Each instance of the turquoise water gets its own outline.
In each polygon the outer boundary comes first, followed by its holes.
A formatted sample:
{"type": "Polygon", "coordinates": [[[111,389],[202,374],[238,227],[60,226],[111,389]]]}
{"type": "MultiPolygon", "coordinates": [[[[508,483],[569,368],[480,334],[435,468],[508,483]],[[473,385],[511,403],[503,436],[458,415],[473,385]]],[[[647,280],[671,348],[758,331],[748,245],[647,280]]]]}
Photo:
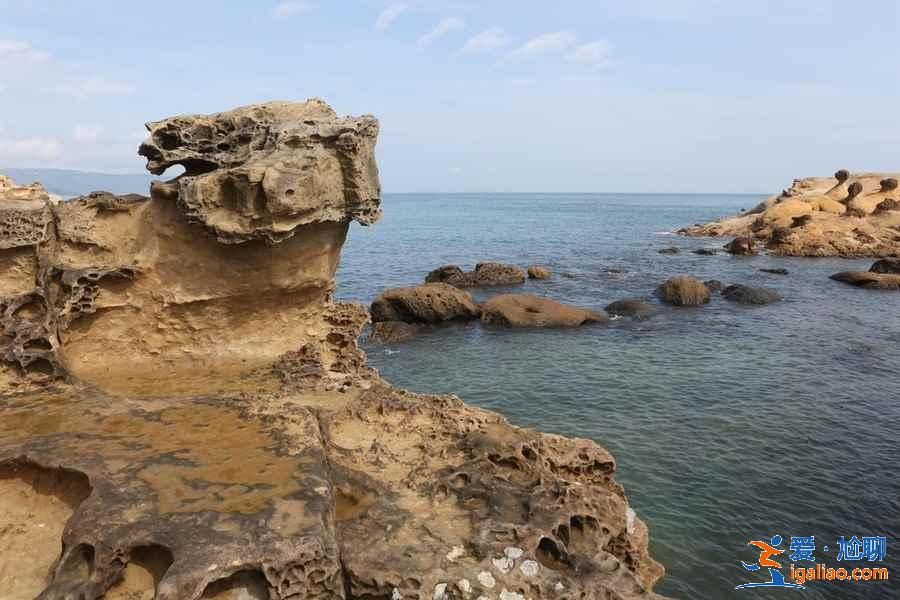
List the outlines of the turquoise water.
{"type": "MultiPolygon", "coordinates": [[[[353,225],[338,274],[338,297],[368,302],[385,287],[418,283],[431,268],[451,262],[469,268],[482,259],[549,265],[556,275],[548,281],[527,283],[514,288],[597,309],[628,296],[649,296],[661,280],[678,273],[772,287],[785,297],[775,305],[747,308],[715,298],[706,308],[662,308],[647,322],[616,321],[609,325],[567,330],[493,330],[470,324],[441,329],[402,344],[368,347],[370,362],[395,384],[418,391],[453,393],[474,404],[500,411],[514,424],[594,439],[613,453],[630,502],[650,527],[652,553],[668,570],[656,591],[678,598],[900,598],[898,582],[811,582],[805,590],[733,590],[737,584],[765,579],[741,569],[739,561],[755,561],[748,540],[816,535],[819,561],[836,567],[836,539],[842,535],[887,535],[887,566],[899,577],[900,490],[896,470],[900,462],[900,294],[861,290],[827,279],[838,270],[869,267],[870,260],[679,255],[663,256],[655,251],[670,244],[689,249],[722,245],[720,240],[683,238],[660,233],[727,214],[759,202],[758,195],[387,195],[384,219],[369,229],[353,225]],[[761,274],[760,267],[787,267],[789,276],[761,274]],[[625,268],[624,275],[607,274],[608,267],[625,268]]],[[[480,299],[504,290],[476,291],[480,299]]]]}

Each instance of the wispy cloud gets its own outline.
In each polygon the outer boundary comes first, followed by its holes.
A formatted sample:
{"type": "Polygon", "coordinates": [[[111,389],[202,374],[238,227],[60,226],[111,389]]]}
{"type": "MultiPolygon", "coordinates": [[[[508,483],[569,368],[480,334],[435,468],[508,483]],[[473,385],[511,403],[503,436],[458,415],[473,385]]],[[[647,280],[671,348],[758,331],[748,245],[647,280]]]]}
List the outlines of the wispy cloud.
{"type": "Polygon", "coordinates": [[[57,85],[55,90],[58,94],[81,99],[102,96],[127,96],[132,95],[136,92],[136,88],[130,84],[97,77],[74,81],[71,81],[57,85]]]}
{"type": "Polygon", "coordinates": [[[598,67],[608,66],[611,62],[611,53],[610,44],[605,40],[598,40],[576,46],[567,57],[569,60],[598,67]]]}
{"type": "Polygon", "coordinates": [[[57,158],[63,153],[63,142],[55,137],[24,137],[22,138],[0,138],[0,159],[7,163],[25,164],[31,161],[45,161],[57,158]]]}
{"type": "Polygon", "coordinates": [[[463,28],[465,24],[464,20],[459,17],[448,17],[443,19],[430,31],[424,34],[418,38],[417,43],[421,48],[429,45],[454,30],[463,28]]]}
{"type": "Polygon", "coordinates": [[[280,19],[284,19],[308,12],[315,7],[312,3],[300,0],[296,0],[294,1],[284,1],[277,4],[273,10],[274,16],[280,19]]]}
{"type": "Polygon", "coordinates": [[[502,28],[498,27],[492,27],[473,36],[465,43],[459,51],[461,55],[486,53],[503,47],[509,44],[510,38],[502,28]]]}
{"type": "Polygon", "coordinates": [[[573,32],[567,31],[557,31],[536,36],[515,49],[507,55],[507,58],[513,60],[534,58],[549,54],[558,54],[564,52],[576,44],[577,40],[577,36],[573,32]]]}
{"type": "Polygon", "coordinates": [[[34,48],[30,43],[18,40],[0,39],[0,60],[10,59],[32,63],[39,63],[48,61],[51,57],[48,53],[34,48]]]}
{"type": "Polygon", "coordinates": [[[377,31],[386,31],[400,15],[407,10],[407,6],[402,3],[393,3],[384,9],[378,16],[375,22],[375,27],[377,31]]]}

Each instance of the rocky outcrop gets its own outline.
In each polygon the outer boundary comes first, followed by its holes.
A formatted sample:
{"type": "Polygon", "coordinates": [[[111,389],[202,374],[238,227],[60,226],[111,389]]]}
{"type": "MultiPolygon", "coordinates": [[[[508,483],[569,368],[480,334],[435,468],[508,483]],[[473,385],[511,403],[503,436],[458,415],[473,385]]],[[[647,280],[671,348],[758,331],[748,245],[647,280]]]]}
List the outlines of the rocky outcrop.
{"type": "Polygon", "coordinates": [[[637,319],[645,319],[652,315],[654,311],[653,306],[649,303],[641,299],[631,298],[612,302],[605,307],[605,311],[610,315],[625,316],[637,319]]]}
{"type": "Polygon", "coordinates": [[[871,289],[895,290],[900,289],[900,259],[881,259],[872,264],[869,271],[851,271],[841,272],[830,276],[831,279],[856,286],[871,289]]]}
{"type": "Polygon", "coordinates": [[[750,286],[739,284],[726,286],[721,293],[724,299],[741,304],[752,305],[765,305],[780,300],[781,296],[773,290],[767,288],[750,286]]]}
{"type": "Polygon", "coordinates": [[[155,598],[161,600],[237,597],[250,599],[502,597],[648,599],[663,569],[647,555],[647,529],[628,506],[610,455],[594,443],[518,429],[497,414],[468,406],[453,396],[415,394],[393,388],[368,367],[355,341],[368,316],[362,306],[333,302],[334,272],[350,220],[377,219],[377,175],[369,153],[378,124],[372,118],[339,119],[320,102],[265,104],[211,116],[180,117],[153,124],[142,150],[155,173],[176,162],[186,166],[187,176],[152,188],[150,198],[91,194],[67,203],[0,192],[4,224],[0,253],[4,337],[0,426],[0,522],[0,580],[7,596],[48,600],[79,598],[155,598]]]}
{"type": "Polygon", "coordinates": [[[436,323],[448,321],[464,321],[476,319],[481,315],[481,309],[473,300],[470,294],[453,286],[443,283],[430,283],[416,286],[388,289],[378,296],[371,304],[370,313],[373,322],[403,321],[409,323],[436,323]]]}
{"type": "Polygon", "coordinates": [[[850,173],[841,169],[832,177],[813,177],[794,180],[792,186],[776,196],[771,197],[752,209],[724,219],[679,230],[681,234],[695,236],[734,236],[747,237],[763,243],[770,253],[778,255],[859,257],[866,256],[900,256],[900,214],[895,174],[873,173],[850,173]]]}
{"type": "Polygon", "coordinates": [[[729,254],[747,256],[756,255],[757,253],[753,239],[749,237],[737,237],[723,247],[729,254]]]}
{"type": "Polygon", "coordinates": [[[477,263],[475,270],[467,272],[455,265],[445,265],[430,272],[425,279],[426,283],[442,282],[460,288],[465,288],[508,285],[522,284],[526,278],[526,271],[516,266],[493,262],[477,263]]]}
{"type": "Polygon", "coordinates": [[[532,265],[527,268],[527,274],[529,279],[536,279],[541,280],[550,278],[552,272],[546,267],[538,265],[532,265]]]}
{"type": "Polygon", "coordinates": [[[872,264],[869,270],[870,272],[879,273],[887,273],[900,274],[900,259],[881,259],[872,264]]]}
{"type": "Polygon", "coordinates": [[[512,327],[570,327],[609,320],[606,315],[587,309],[576,307],[531,294],[502,294],[492,298],[482,305],[482,324],[512,327]]]}
{"type": "Polygon", "coordinates": [[[662,301],[675,306],[685,307],[690,306],[700,306],[710,302],[710,292],[706,285],[693,277],[686,275],[681,275],[669,279],[659,286],[656,290],[656,294],[662,301]]]}

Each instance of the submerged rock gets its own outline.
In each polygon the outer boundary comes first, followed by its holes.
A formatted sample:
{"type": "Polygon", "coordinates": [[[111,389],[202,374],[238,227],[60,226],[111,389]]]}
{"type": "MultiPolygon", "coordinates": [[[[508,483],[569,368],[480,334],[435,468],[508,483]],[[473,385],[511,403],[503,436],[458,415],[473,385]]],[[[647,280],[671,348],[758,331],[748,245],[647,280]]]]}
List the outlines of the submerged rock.
{"type": "Polygon", "coordinates": [[[532,265],[527,268],[527,272],[528,278],[533,279],[546,279],[550,277],[551,273],[549,269],[545,267],[538,265],[532,265]]]}
{"type": "Polygon", "coordinates": [[[367,366],[356,340],[368,317],[362,306],[333,302],[334,274],[351,219],[370,222],[378,217],[377,170],[369,157],[378,123],[371,117],[338,119],[322,102],[271,103],[208,116],[177,117],[154,124],[142,150],[156,173],[170,164],[183,163],[189,175],[152,188],[151,197],[92,194],[64,203],[0,192],[5,228],[0,234],[3,331],[0,376],[0,521],[14,524],[1,532],[0,574],[13,573],[10,597],[49,600],[112,598],[412,598],[435,593],[454,595],[469,583],[473,596],[527,589],[530,599],[588,596],[658,598],[651,590],[663,569],[649,557],[647,528],[630,510],[610,455],[593,442],[519,429],[495,413],[466,405],[455,396],[418,394],[394,388],[367,366]],[[523,553],[506,573],[492,569],[513,542],[523,553]],[[571,543],[575,528],[584,536],[571,543]],[[615,560],[614,574],[603,572],[615,560]]]}
{"type": "Polygon", "coordinates": [[[671,278],[658,287],[655,294],[664,302],[677,306],[700,306],[710,302],[710,293],[708,288],[702,283],[693,277],[686,275],[682,275],[671,278]]]}
{"type": "Polygon", "coordinates": [[[699,255],[704,255],[709,256],[718,254],[718,249],[714,248],[700,248],[692,251],[692,253],[699,255]]]}
{"type": "Polygon", "coordinates": [[[759,271],[767,273],[771,274],[784,275],[790,274],[786,268],[760,268],[759,271]]]}
{"type": "Polygon", "coordinates": [[[703,282],[704,284],[711,293],[717,293],[721,291],[725,286],[721,281],[717,280],[708,280],[703,282]]]}
{"type": "Polygon", "coordinates": [[[477,319],[482,312],[470,294],[456,287],[443,283],[429,283],[420,285],[386,290],[373,301],[370,308],[371,320],[376,323],[381,322],[434,323],[455,320],[463,321],[477,319]]]}
{"type": "Polygon", "coordinates": [[[590,310],[561,303],[531,294],[504,294],[493,297],[482,305],[481,319],[484,324],[517,327],[560,327],[577,326],[593,322],[600,322],[608,320],[607,316],[590,310]]]}
{"type": "Polygon", "coordinates": [[[887,273],[900,274],[900,258],[893,259],[881,259],[872,264],[869,271],[875,273],[887,273]]]}
{"type": "Polygon", "coordinates": [[[385,344],[401,342],[417,335],[421,332],[422,328],[421,324],[417,323],[408,323],[401,321],[384,321],[373,323],[367,338],[369,343],[385,344]]]}
{"type": "Polygon", "coordinates": [[[781,296],[776,292],[767,288],[759,287],[755,287],[738,284],[736,285],[729,285],[722,290],[722,296],[727,300],[741,304],[764,305],[780,300],[781,296]]]}
{"type": "Polygon", "coordinates": [[[744,236],[745,237],[738,237],[734,239],[726,245],[724,247],[727,252],[734,255],[741,255],[748,256],[757,254],[754,242],[752,238],[744,236]]]}
{"type": "Polygon", "coordinates": [[[632,317],[638,319],[648,318],[654,311],[653,306],[649,303],[641,299],[632,298],[612,302],[605,307],[605,311],[611,315],[632,317]]]}
{"type": "Polygon", "coordinates": [[[668,247],[657,250],[658,254],[669,255],[675,255],[680,253],[680,248],[672,246],[674,247],[668,247]]]}
{"type": "Polygon", "coordinates": [[[524,282],[526,278],[526,271],[516,266],[493,262],[478,263],[473,271],[466,272],[456,265],[445,265],[430,272],[424,280],[428,283],[439,282],[446,283],[455,287],[464,288],[509,285],[519,284],[524,282]]]}

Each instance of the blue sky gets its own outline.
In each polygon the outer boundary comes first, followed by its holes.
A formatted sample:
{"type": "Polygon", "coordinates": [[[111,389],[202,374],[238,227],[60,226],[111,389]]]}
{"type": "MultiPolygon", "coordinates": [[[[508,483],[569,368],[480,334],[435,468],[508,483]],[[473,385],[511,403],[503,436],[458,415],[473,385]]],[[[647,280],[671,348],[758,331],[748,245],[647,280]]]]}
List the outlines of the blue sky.
{"type": "Polygon", "coordinates": [[[113,172],[140,172],[144,165],[134,152],[143,135],[143,122],[181,113],[213,112],[264,100],[322,97],[343,114],[373,113],[382,123],[378,152],[384,191],[690,191],[763,192],[784,188],[793,177],[831,173],[842,166],[854,170],[900,170],[900,3],[893,1],[769,0],[493,1],[367,1],[143,2],[0,0],[0,166],[54,167],[113,172]]]}

